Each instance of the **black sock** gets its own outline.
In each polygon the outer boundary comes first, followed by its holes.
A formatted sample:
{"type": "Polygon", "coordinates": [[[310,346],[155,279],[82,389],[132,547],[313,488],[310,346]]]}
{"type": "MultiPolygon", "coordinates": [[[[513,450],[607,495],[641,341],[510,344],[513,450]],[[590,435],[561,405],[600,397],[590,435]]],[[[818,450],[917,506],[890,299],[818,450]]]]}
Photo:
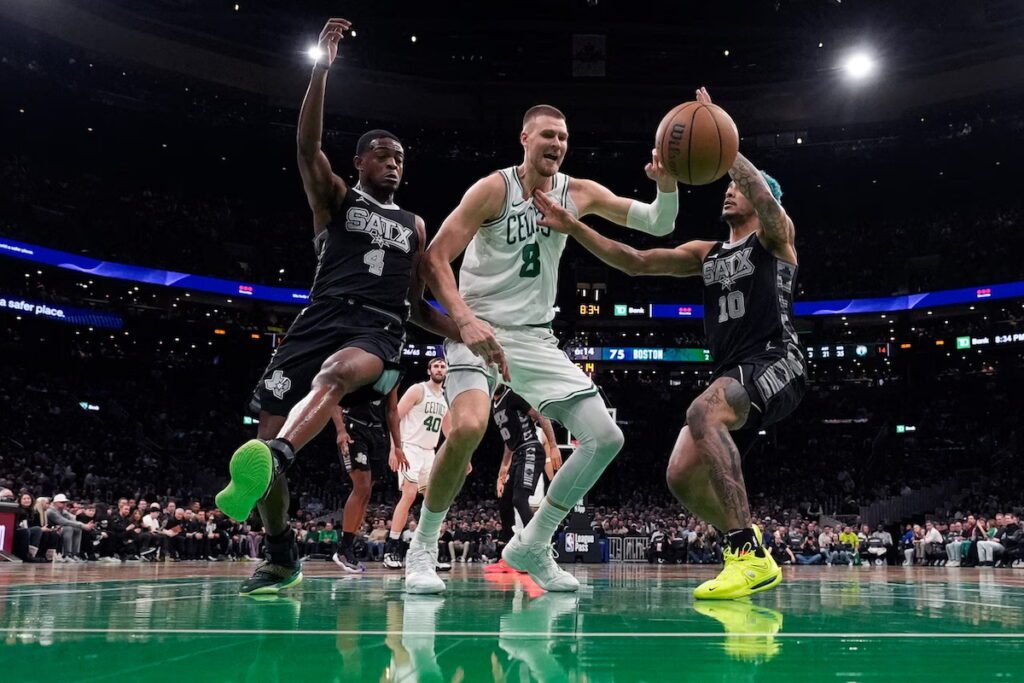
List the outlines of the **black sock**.
{"type": "Polygon", "coordinates": [[[278,466],[282,470],[286,470],[293,463],[295,456],[295,450],[292,444],[288,440],[281,438],[276,438],[268,441],[266,443],[273,453],[277,455],[278,466]]]}
{"type": "Polygon", "coordinates": [[[725,534],[725,541],[727,546],[734,552],[745,552],[745,547],[749,545],[749,550],[753,551],[759,556],[763,556],[763,552],[757,552],[761,550],[761,546],[752,528],[733,529],[725,534]]]}
{"type": "Polygon", "coordinates": [[[352,547],[354,542],[354,532],[343,531],[340,549],[343,552],[352,547]]]}

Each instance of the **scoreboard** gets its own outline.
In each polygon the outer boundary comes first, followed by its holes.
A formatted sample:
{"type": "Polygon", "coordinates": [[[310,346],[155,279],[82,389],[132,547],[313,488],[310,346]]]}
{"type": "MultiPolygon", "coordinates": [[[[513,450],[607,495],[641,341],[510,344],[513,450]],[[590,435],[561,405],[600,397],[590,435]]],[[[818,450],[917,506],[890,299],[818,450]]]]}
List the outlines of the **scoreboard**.
{"type": "Polygon", "coordinates": [[[695,362],[702,363],[711,361],[710,351],[702,348],[671,348],[649,347],[578,347],[566,347],[566,352],[570,359],[574,361],[646,362],[695,362]]]}
{"type": "Polygon", "coordinates": [[[865,343],[861,344],[844,344],[809,346],[805,347],[807,360],[839,360],[878,357],[886,358],[891,357],[891,349],[889,343],[865,343]]]}

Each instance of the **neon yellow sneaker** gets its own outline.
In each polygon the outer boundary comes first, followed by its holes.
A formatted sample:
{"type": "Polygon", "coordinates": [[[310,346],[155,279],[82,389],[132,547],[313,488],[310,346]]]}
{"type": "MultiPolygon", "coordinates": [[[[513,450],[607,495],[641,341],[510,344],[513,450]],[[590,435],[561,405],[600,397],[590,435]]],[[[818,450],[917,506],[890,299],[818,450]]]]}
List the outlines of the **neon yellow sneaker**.
{"type": "Polygon", "coordinates": [[[274,458],[268,445],[262,441],[253,439],[247,442],[237,449],[231,459],[229,466],[230,481],[226,487],[215,496],[216,506],[234,521],[243,522],[248,518],[252,510],[267,491],[272,481],[274,470],[274,458]]]}
{"type": "Polygon", "coordinates": [[[694,604],[694,608],[698,613],[716,620],[724,626],[725,636],[722,647],[729,656],[735,659],[751,662],[764,662],[773,658],[781,650],[781,641],[774,637],[783,627],[783,615],[776,610],[756,605],[745,599],[728,601],[698,602],[694,604]]]}
{"type": "MultiPolygon", "coordinates": [[[[737,553],[727,548],[724,554],[725,566],[718,576],[699,585],[694,592],[695,599],[710,599],[723,600],[741,598],[772,588],[782,582],[782,571],[766,549],[762,549],[762,556],[758,556],[749,546],[737,553]]],[[[760,544],[761,536],[759,528],[755,525],[754,532],[760,544]]]]}

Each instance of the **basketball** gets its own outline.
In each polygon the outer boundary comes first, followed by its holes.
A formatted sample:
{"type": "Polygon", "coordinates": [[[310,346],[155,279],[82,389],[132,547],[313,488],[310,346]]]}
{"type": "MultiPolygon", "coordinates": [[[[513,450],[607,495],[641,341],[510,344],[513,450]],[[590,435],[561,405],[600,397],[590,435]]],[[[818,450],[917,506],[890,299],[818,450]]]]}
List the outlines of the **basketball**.
{"type": "Polygon", "coordinates": [[[676,106],[663,117],[657,129],[655,143],[659,154],[665,167],[679,182],[690,185],[706,185],[722,177],[732,165],[738,151],[739,136],[735,123],[723,109],[713,104],[704,105],[694,100],[676,106]]]}

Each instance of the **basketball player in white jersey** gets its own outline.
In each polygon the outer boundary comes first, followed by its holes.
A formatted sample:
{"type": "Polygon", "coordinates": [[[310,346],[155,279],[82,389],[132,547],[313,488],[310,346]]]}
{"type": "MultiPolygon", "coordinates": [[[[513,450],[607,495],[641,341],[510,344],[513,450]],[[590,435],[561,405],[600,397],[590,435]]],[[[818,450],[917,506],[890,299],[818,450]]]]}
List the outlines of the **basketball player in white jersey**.
{"type": "Polygon", "coordinates": [[[596,182],[571,178],[558,171],[568,148],[568,132],[564,115],[554,107],[539,104],[526,112],[520,137],[525,153],[521,164],[495,172],[473,184],[431,243],[421,265],[430,289],[460,328],[461,342],[446,339],[445,348],[450,372],[445,392],[451,406],[452,432],[438,454],[421,514],[419,527],[407,554],[406,591],[413,593],[438,593],[446,587],[434,571],[440,525],[464,481],[464,471],[488,424],[491,395],[502,380],[540,412],[568,427],[580,444],[553,480],[534,518],[504,549],[503,558],[514,569],[527,571],[540,587],[554,591],[577,591],[579,582],[554,562],[550,540],[558,525],[595,482],[621,448],[623,437],[591,380],[560,351],[550,325],[554,315],[558,265],[567,238],[536,223],[541,214],[534,205],[533,192],[543,192],[577,216],[595,214],[620,225],[659,235],[671,233],[678,210],[677,185],[655,155],[644,170],[659,188],[652,205],[618,196],[596,182]],[[450,263],[465,251],[458,285],[450,263]]]}
{"type": "Polygon", "coordinates": [[[401,443],[395,443],[388,463],[396,473],[403,459],[399,453],[403,454],[408,467],[399,472],[399,488],[402,496],[395,508],[384,558],[384,566],[390,569],[399,569],[403,566],[399,558],[399,540],[407,522],[409,512],[416,499],[418,493],[425,491],[435,456],[435,451],[441,432],[447,433],[448,422],[445,418],[448,410],[448,404],[443,393],[443,386],[447,373],[447,364],[444,358],[433,358],[427,364],[428,380],[411,386],[399,400],[397,410],[401,443]]]}

